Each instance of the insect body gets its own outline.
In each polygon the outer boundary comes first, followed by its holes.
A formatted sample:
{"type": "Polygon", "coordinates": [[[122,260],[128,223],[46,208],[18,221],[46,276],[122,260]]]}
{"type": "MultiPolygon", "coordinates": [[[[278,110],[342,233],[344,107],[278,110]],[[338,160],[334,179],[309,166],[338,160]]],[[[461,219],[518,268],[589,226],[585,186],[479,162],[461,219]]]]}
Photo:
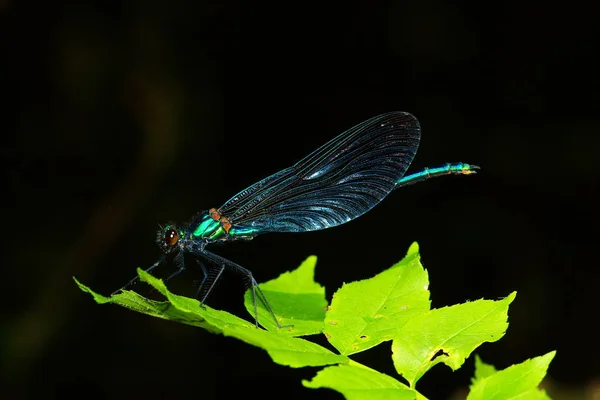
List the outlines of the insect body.
{"type": "MultiPolygon", "coordinates": [[[[162,257],[145,271],[149,271],[164,262],[172,261],[177,268],[167,280],[185,270],[184,253],[197,260],[205,275],[197,293],[202,305],[226,268],[236,269],[248,278],[252,290],[255,315],[257,320],[257,295],[261,299],[279,327],[281,327],[263,293],[249,270],[207,249],[212,243],[251,239],[260,234],[271,232],[302,232],[325,229],[349,222],[370,210],[395,189],[439,176],[454,174],[473,175],[479,167],[464,163],[449,163],[404,176],[416,153],[420,139],[420,127],[416,117],[404,112],[391,112],[374,117],[355,126],[331,140],[292,166],[267,177],[236,194],[220,207],[204,211],[185,226],[168,225],[158,232],[157,241],[163,253],[162,257]]],[[[137,281],[136,276],[124,288],[137,281]]]]}

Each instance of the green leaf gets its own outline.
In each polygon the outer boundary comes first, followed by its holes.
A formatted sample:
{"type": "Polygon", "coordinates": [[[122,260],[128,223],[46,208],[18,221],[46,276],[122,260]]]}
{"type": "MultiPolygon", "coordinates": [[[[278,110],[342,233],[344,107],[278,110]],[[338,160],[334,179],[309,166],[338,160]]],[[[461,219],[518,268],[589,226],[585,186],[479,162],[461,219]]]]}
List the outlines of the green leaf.
{"type": "Polygon", "coordinates": [[[392,377],[360,365],[340,365],[326,368],[318,372],[316,376],[310,381],[303,380],[303,386],[310,388],[327,388],[335,390],[341,393],[348,400],[373,400],[402,399],[413,400],[420,396],[415,390],[409,388],[405,385],[392,377]]]}
{"type": "Polygon", "coordinates": [[[295,368],[313,366],[321,366],[339,363],[347,363],[350,361],[346,356],[338,355],[327,349],[315,343],[302,339],[282,335],[276,332],[272,332],[259,329],[246,329],[232,326],[224,329],[224,335],[235,337],[248,343],[264,349],[276,363],[288,366],[295,368]]]}
{"type": "Polygon", "coordinates": [[[473,350],[484,342],[495,342],[503,336],[508,326],[507,319],[508,306],[515,298],[517,292],[513,292],[506,298],[498,301],[480,300],[443,308],[431,310],[408,321],[397,333],[392,345],[392,357],[396,369],[413,387],[423,374],[435,365],[442,362],[454,370],[458,369],[473,350]]]}
{"type": "Polygon", "coordinates": [[[122,306],[145,314],[164,319],[200,327],[219,334],[227,326],[236,326],[256,329],[255,325],[226,312],[213,309],[207,306],[200,307],[199,301],[170,293],[162,281],[153,277],[145,271],[137,269],[141,280],[150,284],[166,297],[168,301],[156,301],[147,299],[132,291],[126,290],[110,297],[106,297],[96,293],[86,286],[74,279],[80,289],[92,295],[97,303],[102,304],[110,303],[122,306]]]}
{"type": "Polygon", "coordinates": [[[497,372],[494,366],[485,363],[480,359],[479,355],[475,354],[475,374],[473,379],[472,377],[472,384],[477,380],[483,379],[497,372]]]}
{"type": "Polygon", "coordinates": [[[488,366],[480,361],[476,365],[475,379],[470,387],[470,392],[467,398],[469,400],[477,400],[481,399],[490,400],[529,399],[551,399],[543,390],[537,388],[546,374],[549,365],[557,352],[553,351],[542,356],[529,359],[520,364],[514,365],[500,371],[489,374],[491,370],[488,366]],[[483,368],[485,372],[479,371],[483,368]]]}
{"type": "Polygon", "coordinates": [[[332,302],[326,314],[324,333],[332,345],[342,354],[348,355],[364,351],[385,341],[393,339],[397,330],[413,318],[429,310],[430,304],[428,287],[429,283],[427,274],[420,262],[418,245],[414,243],[410,248],[405,258],[390,268],[372,278],[357,282],[346,284],[334,294],[332,302]]]}
{"type": "MultiPolygon", "coordinates": [[[[236,338],[265,350],[276,363],[294,368],[327,366],[310,381],[303,381],[304,385],[311,388],[328,388],[338,391],[349,399],[425,398],[414,389],[417,380],[437,363],[443,362],[455,370],[461,366],[472,351],[484,342],[492,342],[501,338],[508,326],[507,319],[508,306],[515,298],[516,292],[501,301],[480,300],[450,307],[430,310],[428,275],[420,263],[418,244],[414,243],[403,260],[373,278],[345,285],[335,293],[331,306],[326,309],[325,289],[314,281],[316,257],[310,257],[298,268],[260,286],[281,325],[293,325],[280,329],[259,296],[257,300],[258,319],[267,330],[259,329],[254,324],[226,312],[200,305],[198,300],[170,293],[162,281],[139,269],[140,280],[148,283],[165,297],[166,301],[149,300],[132,291],[125,291],[110,297],[99,295],[75,279],[82,291],[90,293],[98,304],[112,303],[156,317],[201,327],[209,331],[236,338]],[[368,368],[350,359],[348,355],[365,350],[391,339],[395,369],[409,382],[408,386],[391,377],[368,368]],[[296,337],[322,332],[341,354],[337,354],[321,345],[296,337]]],[[[472,381],[470,399],[491,398],[525,398],[544,399],[548,396],[537,388],[554,354],[550,354],[500,371],[476,358],[476,373],[472,381]]],[[[255,315],[251,292],[245,293],[245,305],[251,316],[255,315]]]]}
{"type": "MultiPolygon", "coordinates": [[[[282,273],[278,278],[259,285],[272,308],[280,324],[294,327],[279,331],[283,334],[294,336],[310,335],[322,332],[327,302],[325,295],[325,288],[314,281],[314,272],[317,260],[317,256],[310,256],[294,271],[282,273]]],[[[278,330],[272,316],[265,307],[257,294],[258,319],[261,325],[268,330],[278,330]]],[[[255,313],[251,288],[245,292],[245,307],[254,319],[255,313]]]]}
{"type": "Polygon", "coordinates": [[[162,302],[149,300],[131,291],[124,291],[109,298],[98,294],[76,280],[75,281],[83,291],[90,293],[99,304],[111,303],[123,306],[145,314],[157,317],[204,328],[214,333],[219,333],[239,339],[266,350],[275,362],[292,367],[321,366],[339,363],[348,363],[349,359],[345,356],[339,355],[317,344],[304,340],[282,335],[283,330],[270,332],[257,328],[254,324],[223,311],[215,310],[207,306],[200,307],[199,301],[174,294],[168,291],[162,280],[155,278],[139,268],[138,273],[142,281],[148,283],[169,300],[162,302]]]}

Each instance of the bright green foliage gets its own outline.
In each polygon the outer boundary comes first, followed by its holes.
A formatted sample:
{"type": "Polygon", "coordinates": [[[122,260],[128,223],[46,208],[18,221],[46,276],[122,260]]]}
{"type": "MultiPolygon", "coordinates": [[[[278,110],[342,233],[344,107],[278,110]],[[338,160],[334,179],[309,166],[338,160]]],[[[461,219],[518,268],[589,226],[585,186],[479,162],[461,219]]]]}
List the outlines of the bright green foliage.
{"type": "Polygon", "coordinates": [[[537,389],[546,374],[549,365],[557,352],[553,351],[543,356],[533,358],[527,360],[520,364],[514,365],[500,371],[496,371],[494,367],[483,363],[478,356],[475,362],[475,378],[472,379],[471,390],[468,396],[468,400],[478,400],[482,399],[491,400],[530,399],[551,399],[544,390],[537,389]]]}
{"type": "Polygon", "coordinates": [[[355,399],[359,400],[410,399],[417,399],[418,393],[391,377],[366,367],[359,364],[360,365],[341,365],[328,367],[322,370],[310,381],[303,380],[303,385],[309,388],[329,388],[337,391],[343,394],[345,398],[351,400],[355,399]]]}
{"type": "Polygon", "coordinates": [[[224,311],[215,310],[207,306],[200,307],[199,301],[170,293],[166,288],[163,282],[138,268],[138,273],[142,281],[148,283],[166,297],[168,301],[160,302],[147,299],[132,291],[126,290],[109,298],[98,294],[76,280],[75,281],[83,291],[90,293],[99,304],[112,303],[152,316],[200,327],[215,333],[222,332],[223,328],[227,326],[255,327],[249,322],[224,311]]]}
{"type": "Polygon", "coordinates": [[[257,329],[254,324],[223,311],[215,310],[207,306],[200,307],[199,301],[170,293],[162,281],[153,277],[142,270],[138,270],[141,280],[150,284],[169,300],[165,302],[159,302],[146,299],[131,291],[126,291],[108,298],[97,294],[87,287],[75,280],[82,290],[91,294],[99,304],[114,303],[152,316],[201,327],[215,333],[221,333],[227,336],[235,337],[248,343],[267,350],[275,362],[292,367],[317,366],[350,362],[346,356],[336,354],[321,346],[309,341],[290,337],[284,334],[257,329]]]}
{"type": "Polygon", "coordinates": [[[325,320],[325,327],[324,332],[330,343],[342,354],[349,355],[363,351],[393,338],[396,332],[411,319],[422,314],[430,308],[428,275],[420,263],[418,247],[415,243],[410,249],[406,257],[394,266],[372,278],[344,285],[334,295],[325,320]]]}
{"type": "MultiPolygon", "coordinates": [[[[314,281],[315,257],[310,257],[298,268],[260,286],[282,328],[278,328],[259,296],[256,303],[259,323],[267,330],[259,329],[254,324],[223,311],[200,305],[199,301],[170,293],[162,281],[138,269],[141,281],[148,283],[167,299],[163,302],[148,300],[132,291],[124,291],[108,298],[95,293],[87,287],[76,281],[82,290],[91,294],[99,304],[113,303],[156,317],[201,327],[211,332],[233,337],[265,350],[276,363],[294,368],[325,366],[311,381],[302,381],[307,388],[328,388],[340,392],[348,399],[425,399],[415,388],[417,381],[436,364],[443,363],[456,370],[481,343],[498,341],[507,329],[508,307],[515,298],[516,292],[499,301],[482,300],[431,310],[428,275],[421,264],[416,242],[402,261],[372,278],[343,285],[334,295],[329,308],[325,296],[325,289],[314,281]],[[353,354],[367,350],[386,341],[391,341],[392,358],[397,372],[407,383],[369,368],[348,358],[353,354]],[[337,352],[300,337],[323,333],[337,352]]],[[[469,399],[546,399],[546,393],[537,389],[553,356],[553,352],[500,371],[477,360],[475,377],[472,382],[469,399]]],[[[245,305],[251,316],[255,315],[252,295],[249,290],[245,296],[245,305]]]]}
{"type": "Polygon", "coordinates": [[[481,380],[497,372],[496,368],[492,365],[483,363],[480,358],[479,355],[475,355],[475,373],[472,379],[472,384],[476,381],[481,380]]]}
{"type": "MultiPolygon", "coordinates": [[[[294,329],[284,329],[281,333],[295,336],[301,336],[321,333],[323,329],[323,322],[327,305],[327,301],[325,297],[325,288],[314,281],[314,272],[317,260],[316,256],[311,256],[302,263],[296,270],[283,273],[277,278],[259,285],[272,306],[281,325],[291,325],[294,329]]],[[[278,330],[271,315],[261,301],[257,298],[258,318],[261,325],[270,331],[278,330]]],[[[251,291],[249,289],[245,295],[245,306],[250,314],[254,316],[254,308],[251,291]]]]}
{"type": "Polygon", "coordinates": [[[503,335],[508,326],[507,319],[508,306],[514,299],[517,294],[513,292],[510,296],[501,301],[480,300],[443,308],[431,310],[415,317],[406,323],[397,333],[392,345],[393,359],[397,371],[414,387],[415,383],[425,372],[438,363],[443,362],[454,370],[458,369],[474,349],[485,342],[493,342],[499,340],[503,335]]]}
{"type": "Polygon", "coordinates": [[[235,327],[231,327],[224,329],[224,335],[234,337],[261,348],[265,349],[276,363],[296,368],[311,366],[321,366],[340,363],[347,363],[350,361],[346,356],[338,355],[323,347],[307,340],[287,336],[272,332],[266,331],[253,327],[252,329],[235,327]]]}

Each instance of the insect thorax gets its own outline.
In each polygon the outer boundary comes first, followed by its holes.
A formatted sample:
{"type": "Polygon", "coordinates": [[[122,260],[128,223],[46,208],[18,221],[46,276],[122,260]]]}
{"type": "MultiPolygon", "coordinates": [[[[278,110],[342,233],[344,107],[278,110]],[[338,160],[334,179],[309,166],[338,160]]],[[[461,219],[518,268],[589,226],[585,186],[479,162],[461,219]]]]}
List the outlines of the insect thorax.
{"type": "Polygon", "coordinates": [[[252,239],[258,232],[254,229],[232,224],[230,220],[219,212],[219,210],[213,208],[207,211],[202,212],[194,221],[189,228],[193,239],[203,239],[209,242],[246,239],[252,239]]]}

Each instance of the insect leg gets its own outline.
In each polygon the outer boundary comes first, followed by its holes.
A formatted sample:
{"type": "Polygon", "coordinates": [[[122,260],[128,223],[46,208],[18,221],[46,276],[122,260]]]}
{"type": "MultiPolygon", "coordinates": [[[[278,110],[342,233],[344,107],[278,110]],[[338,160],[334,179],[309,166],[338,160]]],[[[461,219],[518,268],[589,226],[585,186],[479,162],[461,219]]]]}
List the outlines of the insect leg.
{"type": "MultiPolygon", "coordinates": [[[[222,266],[215,280],[217,280],[226,266],[241,273],[247,277],[250,282],[252,292],[254,311],[254,316],[256,325],[258,328],[258,310],[256,298],[259,297],[271,315],[278,328],[284,328],[279,323],[270,305],[255,279],[251,271],[227,259],[204,249],[200,254],[207,259],[217,264],[222,266]]],[[[214,282],[209,290],[214,286],[214,282]]]]}
{"type": "Polygon", "coordinates": [[[203,278],[199,284],[196,294],[196,298],[200,298],[200,293],[203,292],[203,288],[207,280],[208,275],[208,271],[206,267],[202,261],[198,258],[194,258],[196,262],[197,262],[201,269],[203,274],[203,278]]]}
{"type": "Polygon", "coordinates": [[[175,256],[174,260],[173,260],[175,264],[177,269],[166,278],[164,279],[164,283],[168,282],[169,280],[178,275],[185,270],[185,266],[183,253],[181,252],[175,256]]]}
{"type": "MultiPolygon", "coordinates": [[[[124,290],[130,286],[138,282],[139,280],[139,276],[135,276],[134,278],[129,281],[126,285],[119,289],[113,292],[111,295],[112,296],[118,293],[119,292],[124,290]]],[[[145,270],[145,272],[149,272],[159,265],[163,262],[164,262],[164,257],[162,257],[151,266],[145,270]]]]}
{"type": "Polygon", "coordinates": [[[214,288],[217,282],[220,278],[226,266],[218,263],[216,269],[215,267],[208,269],[201,264],[203,267],[203,271],[205,275],[200,286],[197,291],[196,296],[200,301],[202,306],[205,303],[209,295],[214,288]]]}

